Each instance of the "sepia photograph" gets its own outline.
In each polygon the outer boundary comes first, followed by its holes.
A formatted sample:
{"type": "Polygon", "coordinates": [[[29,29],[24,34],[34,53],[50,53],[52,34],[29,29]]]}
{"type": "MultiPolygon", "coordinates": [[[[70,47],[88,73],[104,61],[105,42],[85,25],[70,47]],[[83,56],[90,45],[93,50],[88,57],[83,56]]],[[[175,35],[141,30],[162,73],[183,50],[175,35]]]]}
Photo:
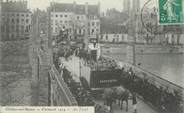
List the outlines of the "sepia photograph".
{"type": "Polygon", "coordinates": [[[184,0],[0,0],[0,113],[40,113],[73,113],[184,113],[184,0]]]}

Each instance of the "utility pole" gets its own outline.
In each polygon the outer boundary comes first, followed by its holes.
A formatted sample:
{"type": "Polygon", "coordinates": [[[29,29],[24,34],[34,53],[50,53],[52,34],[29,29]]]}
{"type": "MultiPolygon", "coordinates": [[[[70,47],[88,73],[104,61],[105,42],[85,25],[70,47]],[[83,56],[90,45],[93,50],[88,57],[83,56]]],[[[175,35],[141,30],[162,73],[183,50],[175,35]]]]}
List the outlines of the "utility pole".
{"type": "Polygon", "coordinates": [[[138,35],[139,27],[138,29],[139,20],[138,15],[139,17],[139,12],[135,12],[134,15],[134,16],[136,20],[135,32],[135,36],[133,38],[133,65],[136,65],[136,39],[138,39],[138,35]]]}
{"type": "Polygon", "coordinates": [[[53,63],[53,52],[52,41],[51,28],[51,7],[53,6],[51,6],[49,7],[47,13],[48,11],[48,17],[47,15],[48,19],[48,29],[47,33],[48,31],[47,37],[48,35],[48,51],[50,56],[49,59],[50,61],[49,62],[51,66],[53,63]]]}
{"type": "Polygon", "coordinates": [[[127,46],[127,56],[128,62],[134,65],[136,65],[136,38],[138,38],[138,28],[139,30],[138,26],[139,18],[138,19],[139,13],[139,9],[137,8],[132,8],[134,9],[129,9],[129,13],[128,11],[129,16],[128,33],[129,44],[127,46]]]}
{"type": "Polygon", "coordinates": [[[88,37],[89,39],[88,34],[88,16],[86,14],[85,27],[84,39],[85,47],[86,51],[88,48],[88,41],[89,41],[88,37]]]}
{"type": "Polygon", "coordinates": [[[51,16],[50,18],[51,12],[51,7],[49,7],[47,13],[48,11],[48,17],[47,15],[48,19],[48,29],[47,33],[48,37],[48,47],[51,48],[52,46],[51,32],[51,16]]]}

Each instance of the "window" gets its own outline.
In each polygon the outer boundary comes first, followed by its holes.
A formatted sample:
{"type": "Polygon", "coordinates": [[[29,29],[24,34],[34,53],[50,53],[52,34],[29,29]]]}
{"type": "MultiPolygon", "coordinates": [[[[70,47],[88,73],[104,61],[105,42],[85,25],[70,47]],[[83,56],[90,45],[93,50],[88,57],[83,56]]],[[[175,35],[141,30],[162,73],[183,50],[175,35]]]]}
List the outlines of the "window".
{"type": "Polygon", "coordinates": [[[88,23],[88,26],[90,26],[90,23],[88,23]]]}
{"type": "Polygon", "coordinates": [[[12,17],[12,23],[14,23],[14,19],[12,17]]]}
{"type": "Polygon", "coordinates": [[[12,16],[15,16],[13,13],[12,16]]]}
{"type": "Polygon", "coordinates": [[[22,17],[24,17],[24,14],[21,14],[22,17]]]}
{"type": "Polygon", "coordinates": [[[90,29],[88,29],[88,35],[90,35],[90,29]]]}
{"type": "Polygon", "coordinates": [[[94,33],[94,29],[93,28],[91,33],[93,34],[94,33]]]}
{"type": "Polygon", "coordinates": [[[77,16],[78,21],[79,20],[79,16],[77,16]]]}
{"type": "Polygon", "coordinates": [[[79,29],[79,34],[81,34],[81,29],[79,29]]]}
{"type": "Polygon", "coordinates": [[[92,26],[96,25],[94,24],[96,23],[92,22],[92,26]]]}
{"type": "Polygon", "coordinates": [[[58,17],[57,13],[55,16],[58,17]]]}
{"type": "Polygon", "coordinates": [[[19,23],[19,19],[17,19],[17,23],[19,23]]]}
{"type": "Polygon", "coordinates": [[[67,15],[64,16],[67,17],[67,15]]]}
{"type": "Polygon", "coordinates": [[[19,14],[16,15],[19,16],[19,14]]]}
{"type": "Polygon", "coordinates": [[[29,23],[29,19],[26,19],[26,23],[29,23]]]}
{"type": "Polygon", "coordinates": [[[61,25],[63,21],[60,21],[61,25]]]}
{"type": "Polygon", "coordinates": [[[29,17],[29,14],[26,14],[26,17],[29,17]]]}
{"type": "Polygon", "coordinates": [[[24,22],[24,19],[21,19],[22,22],[24,22]]]}
{"type": "Polygon", "coordinates": [[[63,15],[60,15],[60,17],[63,17],[63,15]]]}
{"type": "Polygon", "coordinates": [[[108,35],[106,35],[106,40],[108,40],[108,35]]]}

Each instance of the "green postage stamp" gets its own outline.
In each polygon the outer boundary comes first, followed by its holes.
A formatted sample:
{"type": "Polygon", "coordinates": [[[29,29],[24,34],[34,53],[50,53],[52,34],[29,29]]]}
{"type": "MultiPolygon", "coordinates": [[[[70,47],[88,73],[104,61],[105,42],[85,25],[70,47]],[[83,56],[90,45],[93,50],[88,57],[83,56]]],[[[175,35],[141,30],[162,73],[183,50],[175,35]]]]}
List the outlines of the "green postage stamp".
{"type": "Polygon", "coordinates": [[[159,24],[183,24],[184,22],[184,8],[182,7],[184,7],[183,3],[184,5],[184,0],[158,0],[159,14],[159,24]]]}

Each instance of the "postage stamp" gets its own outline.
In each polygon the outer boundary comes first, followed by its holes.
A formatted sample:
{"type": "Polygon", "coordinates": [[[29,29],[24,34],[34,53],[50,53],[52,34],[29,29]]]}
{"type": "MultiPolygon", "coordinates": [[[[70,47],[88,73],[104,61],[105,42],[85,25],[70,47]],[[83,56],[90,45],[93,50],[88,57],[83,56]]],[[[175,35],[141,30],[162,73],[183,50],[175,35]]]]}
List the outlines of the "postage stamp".
{"type": "Polygon", "coordinates": [[[183,3],[184,1],[182,0],[158,0],[159,14],[159,24],[180,24],[184,23],[184,11],[183,7],[184,7],[183,3]]]}

